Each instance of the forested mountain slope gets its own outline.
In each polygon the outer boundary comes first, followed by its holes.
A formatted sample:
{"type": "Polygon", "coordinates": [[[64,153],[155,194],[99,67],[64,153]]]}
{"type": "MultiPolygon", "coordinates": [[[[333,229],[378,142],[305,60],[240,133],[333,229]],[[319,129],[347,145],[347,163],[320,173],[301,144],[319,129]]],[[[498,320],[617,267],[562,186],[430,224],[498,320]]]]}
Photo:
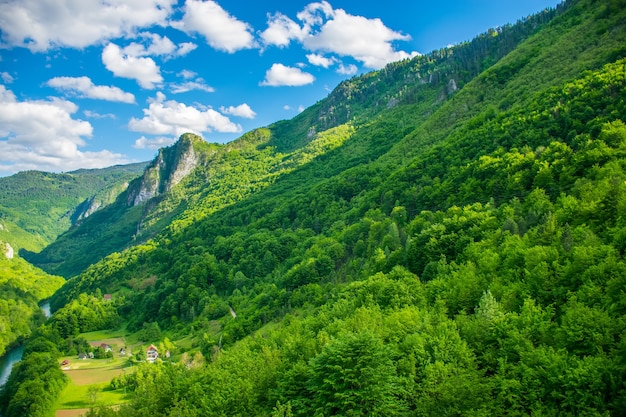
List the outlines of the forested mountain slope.
{"type": "Polygon", "coordinates": [[[194,143],[195,154],[203,156],[189,164],[189,169],[170,187],[159,181],[158,166],[176,166],[180,158],[185,159],[183,139],[157,156],[142,178],[137,179],[127,192],[112,205],[68,232],[38,254],[28,256],[28,260],[49,272],[68,277],[75,275],[107,255],[152,238],[177,217],[190,217],[195,219],[247,198],[298,168],[306,166],[320,158],[324,159],[324,171],[307,172],[304,179],[291,175],[289,181],[294,181],[297,187],[309,187],[316,182],[353,166],[365,164],[384,153],[407,132],[423,121],[459,89],[483,70],[499,60],[557,14],[557,10],[547,10],[539,14],[479,36],[472,41],[451,49],[440,50],[414,60],[394,63],[382,70],[343,82],[325,99],[303,112],[296,118],[253,131],[226,145],[194,143]],[[395,116],[404,120],[384,137],[352,137],[356,127],[369,123],[377,115],[399,106],[403,108],[411,104],[411,109],[395,116]],[[336,157],[325,154],[336,151],[342,156],[336,157]]]}
{"type": "Polygon", "coordinates": [[[110,203],[126,187],[128,182],[142,171],[145,164],[132,164],[101,169],[81,170],[59,174],[31,171],[23,172],[7,177],[0,178],[0,357],[4,354],[7,348],[30,336],[32,329],[40,324],[43,318],[38,302],[50,297],[65,281],[60,277],[50,275],[28,263],[21,257],[31,251],[40,250],[68,228],[82,221],[101,207],[110,203]]]}
{"type": "Polygon", "coordinates": [[[17,256],[10,258],[6,257],[4,253],[0,253],[0,356],[3,356],[7,349],[30,335],[33,328],[38,326],[43,320],[43,316],[38,304],[42,300],[49,298],[65,281],[60,277],[51,276],[36,268],[17,256]]]}
{"type": "MultiPolygon", "coordinates": [[[[291,121],[270,125],[255,147],[256,151],[283,155],[315,144],[304,138],[328,138],[336,146],[264,183],[262,187],[216,207],[211,199],[219,189],[236,190],[241,186],[206,182],[196,169],[186,183],[208,192],[153,239],[99,261],[65,284],[52,301],[59,310],[41,334],[53,335],[60,350],[64,339],[86,329],[68,326],[89,293],[114,292],[120,303],[117,314],[135,330],[152,321],[172,335],[192,335],[207,362],[154,364],[115,382],[136,393],[130,404],[117,410],[95,409],[89,415],[193,415],[212,416],[402,415],[421,416],[462,415],[623,415],[626,409],[626,260],[626,1],[575,0],[569,1],[498,62],[475,65],[477,77],[461,80],[461,69],[445,73],[434,87],[405,75],[418,70],[427,58],[408,61],[345,83],[328,98],[346,96],[332,106],[323,101],[291,121]],[[379,100],[349,107],[348,85],[380,85],[379,100]],[[396,97],[397,87],[405,82],[415,100],[396,97]],[[321,117],[331,106],[335,119],[321,117]]],[[[238,173],[252,172],[257,153],[239,160],[238,173]]],[[[455,48],[442,54],[454,62],[455,48]]]]}
{"type": "Polygon", "coordinates": [[[10,243],[16,251],[23,249],[31,251],[40,250],[55,240],[57,236],[100,207],[110,203],[122,191],[129,181],[141,173],[145,164],[141,163],[102,169],[82,170],[59,174],[34,171],[27,171],[0,178],[0,240],[10,243]]]}

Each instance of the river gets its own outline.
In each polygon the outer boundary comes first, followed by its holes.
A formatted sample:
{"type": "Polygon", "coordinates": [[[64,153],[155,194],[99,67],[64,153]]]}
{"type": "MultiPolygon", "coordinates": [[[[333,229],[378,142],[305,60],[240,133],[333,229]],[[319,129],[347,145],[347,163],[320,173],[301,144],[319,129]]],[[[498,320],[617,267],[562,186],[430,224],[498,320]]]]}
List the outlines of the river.
{"type": "Polygon", "coordinates": [[[23,346],[17,346],[9,351],[5,356],[0,359],[0,387],[2,387],[7,381],[11,373],[14,364],[20,361],[23,353],[23,346]]]}
{"type": "MultiPolygon", "coordinates": [[[[2,387],[7,381],[11,373],[13,365],[21,360],[23,353],[23,346],[18,346],[8,351],[6,355],[0,358],[0,387],[2,387]]],[[[48,318],[50,317],[50,307],[49,302],[46,302],[40,306],[40,307],[45,317],[48,318]]]]}

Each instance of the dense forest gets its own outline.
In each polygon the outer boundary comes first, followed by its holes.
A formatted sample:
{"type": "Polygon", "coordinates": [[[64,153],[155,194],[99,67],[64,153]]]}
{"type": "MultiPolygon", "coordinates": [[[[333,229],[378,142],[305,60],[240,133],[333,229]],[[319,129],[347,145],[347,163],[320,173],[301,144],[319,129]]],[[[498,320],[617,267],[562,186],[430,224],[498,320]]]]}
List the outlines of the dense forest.
{"type": "Polygon", "coordinates": [[[35,171],[24,171],[8,177],[0,177],[0,240],[8,242],[16,249],[25,249],[29,251],[38,251],[51,243],[61,234],[97,209],[113,202],[118,194],[127,186],[129,181],[141,174],[146,163],[128,165],[89,170],[85,169],[66,173],[50,173],[35,171]]]}
{"type": "Polygon", "coordinates": [[[625,415],[626,411],[626,28],[626,1],[571,0],[556,8],[482,35],[469,43],[398,63],[342,83],[330,96],[295,118],[249,133],[233,144],[210,148],[211,164],[201,164],[157,202],[144,221],[162,225],[159,211],[166,213],[167,225],[161,233],[98,261],[67,282],[52,298],[54,316],[27,341],[25,359],[0,395],[4,416],[45,415],[64,381],[54,359],[72,348],[67,341],[83,332],[123,325],[134,331],[155,330],[153,338],[194,336],[193,355],[179,361],[139,365],[137,371],[115,378],[110,385],[134,393],[130,401],[116,408],[92,408],[88,416],[331,416],[625,415]],[[40,400],[26,396],[30,384],[49,393],[40,400]],[[116,295],[113,303],[101,302],[103,292],[116,295]],[[50,376],[27,383],[34,371],[50,376]]]}

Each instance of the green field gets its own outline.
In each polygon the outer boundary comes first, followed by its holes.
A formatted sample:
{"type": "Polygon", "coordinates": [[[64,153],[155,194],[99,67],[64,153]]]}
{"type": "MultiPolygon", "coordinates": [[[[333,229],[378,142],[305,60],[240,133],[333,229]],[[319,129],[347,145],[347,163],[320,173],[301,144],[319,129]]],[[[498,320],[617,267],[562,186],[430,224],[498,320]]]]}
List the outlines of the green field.
{"type": "Polygon", "coordinates": [[[134,367],[129,365],[128,356],[121,356],[117,353],[120,347],[128,346],[129,339],[133,341],[133,337],[124,330],[102,331],[87,333],[80,335],[93,344],[107,343],[113,347],[114,358],[108,359],[79,359],[75,356],[60,358],[60,362],[68,360],[70,364],[63,368],[66,375],[70,378],[70,382],[62,393],[57,402],[56,409],[56,416],[76,416],[82,414],[88,409],[94,407],[119,405],[130,400],[131,395],[123,389],[117,390],[111,390],[109,383],[113,378],[125,372],[134,372],[134,367]]]}

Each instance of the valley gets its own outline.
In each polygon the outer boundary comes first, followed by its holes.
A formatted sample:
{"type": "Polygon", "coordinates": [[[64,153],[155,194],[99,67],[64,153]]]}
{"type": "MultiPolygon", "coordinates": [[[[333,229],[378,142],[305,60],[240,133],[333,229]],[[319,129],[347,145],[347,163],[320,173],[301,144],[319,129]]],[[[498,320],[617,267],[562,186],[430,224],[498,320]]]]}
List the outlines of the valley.
{"type": "Polygon", "coordinates": [[[626,5],[623,0],[569,0],[556,7],[477,36],[472,41],[393,63],[381,69],[342,82],[324,99],[292,118],[250,131],[232,142],[219,146],[187,132],[138,171],[123,171],[124,187],[101,184],[95,194],[110,190],[108,203],[41,244],[17,216],[2,224],[18,232],[15,258],[0,257],[7,278],[0,279],[0,324],[11,331],[4,348],[23,343],[24,357],[0,392],[2,416],[262,416],[416,416],[559,415],[619,416],[626,411],[626,98],[626,5]],[[49,297],[52,316],[46,320],[32,308],[49,297]]]}

